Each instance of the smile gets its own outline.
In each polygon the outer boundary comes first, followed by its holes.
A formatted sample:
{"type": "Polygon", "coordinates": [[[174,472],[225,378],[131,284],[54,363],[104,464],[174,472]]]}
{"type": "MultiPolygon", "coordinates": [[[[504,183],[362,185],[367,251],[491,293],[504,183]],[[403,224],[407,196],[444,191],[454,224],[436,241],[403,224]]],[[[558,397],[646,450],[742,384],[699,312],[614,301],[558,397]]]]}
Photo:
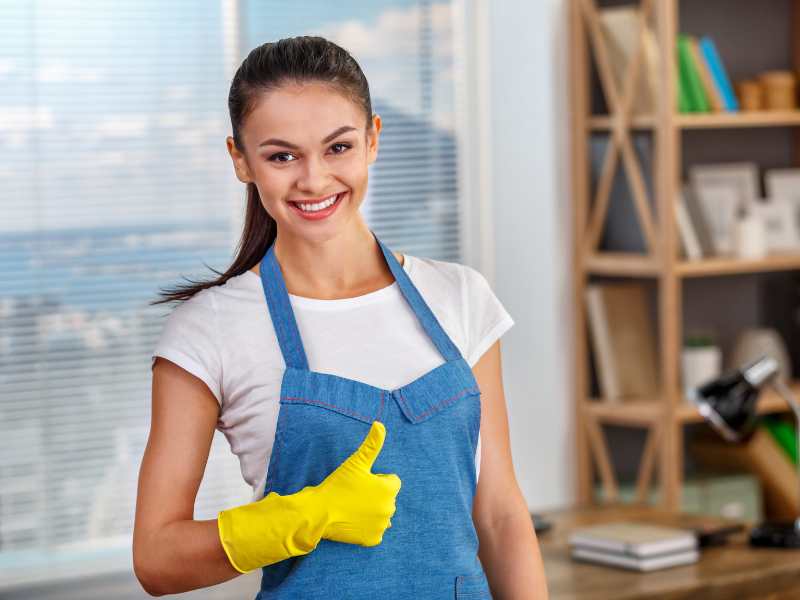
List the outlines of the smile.
{"type": "Polygon", "coordinates": [[[300,214],[305,219],[317,220],[325,218],[333,214],[340,204],[342,200],[347,194],[347,192],[343,192],[326,197],[321,200],[305,201],[289,201],[290,205],[296,213],[300,214]]]}

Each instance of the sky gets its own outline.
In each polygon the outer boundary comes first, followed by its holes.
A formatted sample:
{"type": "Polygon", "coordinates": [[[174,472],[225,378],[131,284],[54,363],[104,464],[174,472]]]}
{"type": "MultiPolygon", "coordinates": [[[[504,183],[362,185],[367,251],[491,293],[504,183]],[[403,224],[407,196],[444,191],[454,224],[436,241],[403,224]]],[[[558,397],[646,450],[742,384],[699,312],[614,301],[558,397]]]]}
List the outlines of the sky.
{"type": "MultiPolygon", "coordinates": [[[[225,51],[232,41],[225,39],[223,0],[54,0],[5,0],[0,3],[0,175],[0,231],[42,231],[91,225],[231,219],[242,204],[243,187],[234,177],[224,139],[231,132],[226,102],[231,74],[225,64],[225,51]]],[[[347,48],[361,65],[369,81],[373,102],[379,99],[410,115],[426,118],[438,128],[453,130],[453,88],[452,11],[448,2],[430,5],[430,37],[420,37],[421,10],[417,1],[314,1],[298,3],[242,1],[241,54],[266,41],[297,34],[323,35],[347,48]],[[419,50],[429,40],[430,60],[420,61],[419,50]]]]}

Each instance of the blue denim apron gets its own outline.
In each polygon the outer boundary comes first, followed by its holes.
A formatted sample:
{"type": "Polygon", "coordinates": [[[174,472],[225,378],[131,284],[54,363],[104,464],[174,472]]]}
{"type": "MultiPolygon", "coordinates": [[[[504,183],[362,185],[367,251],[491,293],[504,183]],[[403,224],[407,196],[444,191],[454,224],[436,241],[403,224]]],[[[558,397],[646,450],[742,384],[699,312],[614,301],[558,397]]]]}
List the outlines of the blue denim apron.
{"type": "MultiPolygon", "coordinates": [[[[381,544],[368,547],[322,539],[312,552],[263,567],[261,587],[255,600],[300,599],[364,600],[378,598],[405,600],[491,599],[488,583],[477,554],[478,540],[471,516],[476,485],[475,455],[480,423],[480,391],[472,371],[391,251],[373,234],[399,287],[427,334],[446,362],[396,390],[383,389],[355,380],[310,370],[273,243],[260,262],[260,273],[269,311],[286,366],[282,381],[275,439],[268,467],[264,495],[272,491],[286,495],[317,484],[357,450],[376,419],[386,427],[385,443],[373,466],[372,473],[396,473],[402,481],[390,527],[385,530],[381,544]]],[[[376,335],[389,324],[375,324],[376,335]]]]}

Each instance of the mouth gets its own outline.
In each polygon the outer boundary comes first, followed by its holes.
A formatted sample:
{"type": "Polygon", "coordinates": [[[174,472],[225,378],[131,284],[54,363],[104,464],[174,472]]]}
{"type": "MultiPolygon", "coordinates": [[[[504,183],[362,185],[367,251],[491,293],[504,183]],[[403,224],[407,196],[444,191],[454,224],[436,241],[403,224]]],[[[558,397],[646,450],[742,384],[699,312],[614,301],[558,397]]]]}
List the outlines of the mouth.
{"type": "Polygon", "coordinates": [[[317,220],[324,218],[332,214],[338,207],[348,192],[344,191],[337,194],[310,200],[294,201],[287,201],[294,211],[306,219],[317,220]]]}

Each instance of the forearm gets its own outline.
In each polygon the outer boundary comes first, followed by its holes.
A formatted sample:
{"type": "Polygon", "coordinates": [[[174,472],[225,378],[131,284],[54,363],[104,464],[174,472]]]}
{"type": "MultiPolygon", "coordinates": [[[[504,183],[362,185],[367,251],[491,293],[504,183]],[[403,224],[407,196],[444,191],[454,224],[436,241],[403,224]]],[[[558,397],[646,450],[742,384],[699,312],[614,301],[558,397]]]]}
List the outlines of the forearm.
{"type": "Polygon", "coordinates": [[[530,516],[526,509],[502,520],[480,532],[479,556],[491,588],[495,600],[548,600],[548,594],[543,564],[538,543],[530,516]]]}
{"type": "Polygon", "coordinates": [[[153,595],[173,594],[211,586],[227,581],[241,574],[231,564],[225,553],[219,538],[217,519],[209,520],[185,520],[173,522],[162,528],[141,545],[138,560],[137,576],[147,592],[153,595]]]}

